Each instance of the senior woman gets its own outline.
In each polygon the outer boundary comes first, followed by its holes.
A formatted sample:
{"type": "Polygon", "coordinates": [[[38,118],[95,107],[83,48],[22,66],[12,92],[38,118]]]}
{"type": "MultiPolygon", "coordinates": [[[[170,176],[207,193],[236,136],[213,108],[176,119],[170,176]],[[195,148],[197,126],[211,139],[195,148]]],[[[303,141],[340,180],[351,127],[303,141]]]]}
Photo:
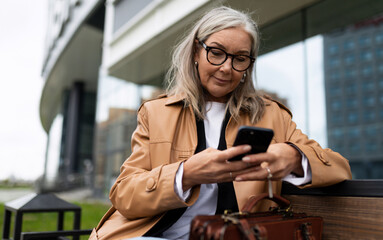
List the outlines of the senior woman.
{"type": "MultiPolygon", "coordinates": [[[[220,7],[212,10],[203,16],[175,49],[167,79],[169,83],[167,94],[157,99],[146,102],[139,109],[137,127],[132,137],[132,154],[122,165],[120,174],[110,192],[110,199],[113,205],[92,233],[90,239],[120,239],[143,236],[151,236],[169,239],[187,239],[192,218],[196,215],[222,213],[226,208],[235,211],[242,208],[249,197],[268,191],[266,178],[272,176],[274,192],[280,193],[282,180],[290,182],[301,187],[316,187],[329,185],[351,178],[348,161],[339,154],[327,149],[322,149],[318,143],[307,138],[296,126],[288,109],[278,102],[258,95],[252,81],[253,69],[259,46],[259,34],[256,25],[247,14],[225,7],[220,7]],[[250,145],[232,146],[238,129],[242,124],[272,129],[274,136],[266,153],[247,155],[240,161],[229,162],[230,157],[249,152],[250,145]]],[[[257,210],[267,210],[270,203],[263,203],[257,210]]]]}

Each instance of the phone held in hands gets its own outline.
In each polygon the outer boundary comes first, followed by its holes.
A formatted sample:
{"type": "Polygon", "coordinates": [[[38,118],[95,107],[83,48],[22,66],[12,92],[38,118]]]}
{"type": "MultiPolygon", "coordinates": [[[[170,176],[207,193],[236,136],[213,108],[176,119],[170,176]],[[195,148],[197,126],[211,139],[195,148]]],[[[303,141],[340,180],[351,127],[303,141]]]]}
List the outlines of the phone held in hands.
{"type": "Polygon", "coordinates": [[[235,146],[247,144],[251,146],[251,151],[248,152],[244,154],[238,155],[228,160],[229,161],[235,161],[240,160],[246,155],[259,153],[266,152],[271,141],[274,135],[274,133],[272,129],[263,128],[247,126],[241,126],[238,130],[238,132],[235,140],[233,146],[235,146]]]}

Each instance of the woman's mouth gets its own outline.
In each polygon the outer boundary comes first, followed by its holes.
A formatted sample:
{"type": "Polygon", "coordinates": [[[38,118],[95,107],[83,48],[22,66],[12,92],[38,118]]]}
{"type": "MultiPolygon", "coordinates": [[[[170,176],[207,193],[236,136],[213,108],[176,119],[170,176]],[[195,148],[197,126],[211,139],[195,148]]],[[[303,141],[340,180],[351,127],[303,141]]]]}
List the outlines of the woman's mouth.
{"type": "Polygon", "coordinates": [[[231,81],[229,80],[231,79],[224,79],[213,76],[216,81],[221,84],[225,84],[231,81]]]}

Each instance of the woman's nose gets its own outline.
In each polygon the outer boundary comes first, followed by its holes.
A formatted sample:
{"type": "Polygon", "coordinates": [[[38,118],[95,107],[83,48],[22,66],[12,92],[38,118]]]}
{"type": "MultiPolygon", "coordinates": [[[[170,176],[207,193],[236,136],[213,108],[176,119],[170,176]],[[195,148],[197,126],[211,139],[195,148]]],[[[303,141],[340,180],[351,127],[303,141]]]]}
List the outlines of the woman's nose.
{"type": "Polygon", "coordinates": [[[221,66],[220,70],[226,73],[230,73],[230,72],[232,69],[232,58],[230,57],[229,56],[226,60],[221,66]]]}

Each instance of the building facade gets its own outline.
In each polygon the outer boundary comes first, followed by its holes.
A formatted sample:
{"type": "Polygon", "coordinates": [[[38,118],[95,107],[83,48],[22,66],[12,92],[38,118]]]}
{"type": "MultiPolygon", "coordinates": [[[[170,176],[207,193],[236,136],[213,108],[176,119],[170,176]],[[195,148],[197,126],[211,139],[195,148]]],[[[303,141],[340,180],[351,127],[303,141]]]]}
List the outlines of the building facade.
{"type": "Polygon", "coordinates": [[[377,16],[351,25],[324,36],[325,81],[326,89],[327,120],[328,136],[329,145],[349,159],[356,178],[383,178],[383,61],[383,17],[377,16]]]}
{"type": "MultiPolygon", "coordinates": [[[[51,0],[49,4],[49,21],[47,35],[45,60],[42,71],[45,83],[41,98],[40,108],[41,122],[48,136],[45,173],[40,187],[47,190],[80,187],[92,187],[96,195],[105,196],[119,173],[119,168],[130,153],[130,138],[136,124],[136,112],[142,100],[152,97],[165,86],[164,77],[170,62],[172,48],[198,17],[213,7],[224,5],[250,12],[259,24],[262,35],[260,62],[270,56],[278,56],[283,51],[298,45],[305,45],[312,38],[369,18],[383,12],[383,2],[370,0],[343,1],[339,0],[276,0],[260,1],[238,0],[88,0],[51,0]]],[[[293,112],[298,112],[294,119],[301,125],[310,126],[307,101],[311,96],[304,86],[311,80],[304,76],[302,81],[278,90],[278,80],[288,84],[289,80],[283,72],[281,76],[268,80],[260,76],[258,88],[265,88],[264,82],[273,83],[267,91],[275,93],[287,101],[293,112]],[[301,94],[292,94],[294,89],[302,89],[301,94]]],[[[289,60],[272,64],[270,71],[265,74],[270,76],[278,71],[278,67],[286,66],[291,69],[302,62],[303,64],[296,74],[305,76],[310,53],[302,55],[297,62],[289,60]]],[[[324,113],[319,118],[326,118],[324,113]]]]}
{"type": "Polygon", "coordinates": [[[65,189],[83,185],[92,181],[88,177],[84,177],[84,173],[90,172],[93,164],[93,146],[97,92],[98,73],[101,62],[105,8],[102,1],[93,0],[87,1],[79,0],[69,1],[48,1],[48,21],[45,50],[45,54],[42,73],[45,82],[40,102],[40,114],[42,126],[48,135],[44,176],[40,187],[44,190],[65,189]]]}

